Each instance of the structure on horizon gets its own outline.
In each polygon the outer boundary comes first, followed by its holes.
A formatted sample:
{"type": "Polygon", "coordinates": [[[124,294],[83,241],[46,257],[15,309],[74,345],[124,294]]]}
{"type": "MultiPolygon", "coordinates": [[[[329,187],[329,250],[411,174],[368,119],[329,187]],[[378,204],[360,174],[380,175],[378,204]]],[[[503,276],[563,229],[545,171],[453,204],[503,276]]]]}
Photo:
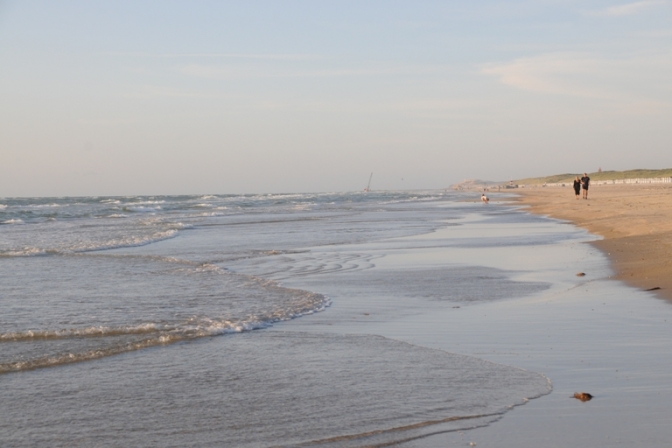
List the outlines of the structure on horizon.
{"type": "Polygon", "coordinates": [[[364,192],[368,192],[370,191],[370,187],[373,173],[371,173],[369,180],[369,181],[366,188],[365,187],[364,192]]]}

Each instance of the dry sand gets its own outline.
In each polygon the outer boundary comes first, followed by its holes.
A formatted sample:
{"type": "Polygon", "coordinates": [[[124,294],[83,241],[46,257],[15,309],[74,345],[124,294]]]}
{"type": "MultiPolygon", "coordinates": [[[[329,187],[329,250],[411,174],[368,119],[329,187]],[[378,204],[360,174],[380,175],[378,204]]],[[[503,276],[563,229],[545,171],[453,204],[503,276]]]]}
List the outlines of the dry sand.
{"type": "Polygon", "coordinates": [[[520,195],[517,200],[530,207],[530,212],[570,221],[594,234],[602,236],[603,240],[593,242],[594,246],[606,253],[611,259],[616,278],[640,289],[661,288],[655,292],[660,296],[672,302],[672,184],[640,184],[636,185],[591,185],[588,200],[576,200],[572,187],[535,187],[516,190],[520,195]]]}

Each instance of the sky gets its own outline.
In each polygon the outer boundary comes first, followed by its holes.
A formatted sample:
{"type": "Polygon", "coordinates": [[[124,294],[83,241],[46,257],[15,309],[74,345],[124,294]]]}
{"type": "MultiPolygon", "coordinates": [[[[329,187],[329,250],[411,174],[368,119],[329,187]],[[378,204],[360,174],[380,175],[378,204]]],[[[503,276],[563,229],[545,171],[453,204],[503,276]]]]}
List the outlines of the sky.
{"type": "Polygon", "coordinates": [[[266,193],[358,191],[364,188],[373,172],[372,190],[444,188],[467,179],[503,181],[526,177],[607,170],[672,168],[672,1],[486,1],[318,1],[0,1],[0,197],[266,193]]]}

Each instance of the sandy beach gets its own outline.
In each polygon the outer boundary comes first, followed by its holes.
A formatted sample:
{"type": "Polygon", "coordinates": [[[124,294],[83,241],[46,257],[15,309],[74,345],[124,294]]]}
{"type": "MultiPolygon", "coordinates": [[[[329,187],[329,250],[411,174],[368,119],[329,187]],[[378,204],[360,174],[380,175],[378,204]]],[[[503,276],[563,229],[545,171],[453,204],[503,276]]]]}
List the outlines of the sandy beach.
{"type": "Polygon", "coordinates": [[[645,185],[595,185],[590,187],[588,200],[576,200],[571,186],[550,188],[535,187],[516,190],[520,202],[529,206],[529,212],[569,221],[604,239],[591,243],[610,257],[616,278],[638,288],[646,290],[661,288],[655,291],[659,296],[672,301],[672,277],[670,271],[672,264],[672,184],[649,184],[645,185]]]}

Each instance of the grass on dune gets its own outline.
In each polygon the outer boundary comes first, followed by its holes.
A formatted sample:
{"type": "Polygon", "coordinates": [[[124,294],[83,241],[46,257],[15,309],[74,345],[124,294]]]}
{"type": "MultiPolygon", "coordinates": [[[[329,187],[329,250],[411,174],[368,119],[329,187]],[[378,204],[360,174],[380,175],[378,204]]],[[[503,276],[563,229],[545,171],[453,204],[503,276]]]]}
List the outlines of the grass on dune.
{"type": "MultiPolygon", "coordinates": [[[[637,169],[622,171],[606,171],[587,173],[592,181],[613,180],[637,178],[647,178],[672,177],[672,168],[667,169],[637,169]]],[[[520,185],[528,185],[548,183],[571,183],[576,176],[582,177],[584,173],[566,173],[564,174],[559,174],[542,177],[528,178],[515,180],[514,183],[520,185]]]]}

